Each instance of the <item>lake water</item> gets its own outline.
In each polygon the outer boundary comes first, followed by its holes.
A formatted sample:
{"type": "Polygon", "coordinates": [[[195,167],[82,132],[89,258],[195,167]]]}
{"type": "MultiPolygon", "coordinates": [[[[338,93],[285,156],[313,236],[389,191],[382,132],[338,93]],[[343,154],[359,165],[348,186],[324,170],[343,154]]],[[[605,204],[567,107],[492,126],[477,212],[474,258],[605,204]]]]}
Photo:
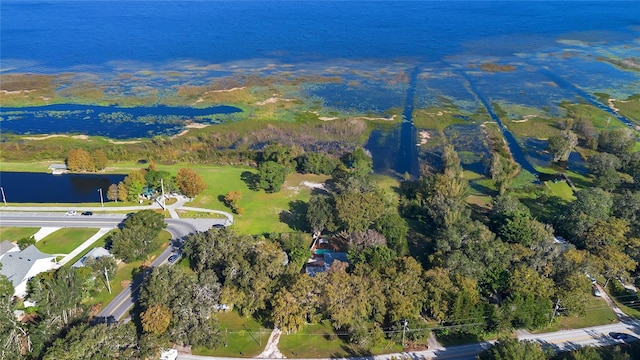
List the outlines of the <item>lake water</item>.
{"type": "Polygon", "coordinates": [[[0,124],[4,133],[8,132],[16,134],[49,134],[53,133],[82,134],[94,136],[103,136],[118,139],[149,137],[156,135],[173,135],[183,130],[186,120],[195,120],[200,123],[211,124],[219,121],[221,116],[243,112],[239,108],[228,106],[220,106],[205,108],[175,107],[160,106],[150,107],[141,106],[137,107],[98,106],[90,105],[63,104],[44,106],[16,108],[0,108],[0,124]]]}
{"type": "MultiPolygon", "coordinates": [[[[106,84],[118,84],[122,94],[134,93],[134,89],[159,88],[170,94],[177,83],[207,87],[213,79],[232,74],[252,75],[325,75],[342,77],[341,84],[312,84],[301,94],[319,100],[325,108],[378,115],[391,108],[401,108],[406,115],[409,110],[441,104],[443,99],[470,113],[493,104],[519,105],[541,109],[551,116],[562,116],[561,101],[593,101],[594,92],[608,93],[621,100],[640,91],[640,72],[625,70],[599,60],[602,56],[617,59],[640,58],[640,5],[635,1],[223,1],[118,1],[118,7],[107,1],[29,1],[5,0],[0,3],[0,72],[92,74],[90,80],[100,79],[106,84]],[[513,65],[514,71],[488,74],[477,67],[487,62],[513,65]],[[118,75],[126,73],[135,75],[137,83],[130,84],[118,75]],[[409,82],[401,79],[416,70],[409,82]]],[[[415,129],[406,122],[399,128],[373,134],[366,147],[374,154],[376,170],[416,173],[415,129]]],[[[143,121],[114,126],[112,133],[125,134],[129,125],[132,132],[152,135],[157,131],[176,132],[175,124],[162,125],[169,128],[155,129],[143,121]]],[[[526,169],[531,169],[531,160],[524,157],[534,149],[516,149],[528,143],[522,139],[510,139],[511,148],[526,169]]],[[[21,131],[35,133],[41,129],[27,127],[21,131]]],[[[91,131],[86,127],[75,131],[91,131]]]]}
{"type": "Polygon", "coordinates": [[[212,64],[267,58],[284,62],[299,63],[330,59],[376,59],[381,60],[412,58],[424,62],[437,62],[452,56],[469,56],[478,55],[505,56],[558,45],[557,40],[606,43],[635,41],[640,23],[640,9],[634,1],[310,1],[118,1],[118,7],[107,1],[30,1],[4,0],[1,4],[0,21],[3,70],[36,71],[86,70],[91,68],[116,69],[127,63],[164,65],[168,64],[179,65],[184,61],[212,64]]]}
{"type": "Polygon", "coordinates": [[[102,189],[104,202],[107,202],[106,193],[109,186],[123,181],[126,175],[110,174],[69,174],[55,175],[47,173],[7,172],[0,172],[0,183],[8,203],[100,203],[100,194],[98,189],[102,189]]]}

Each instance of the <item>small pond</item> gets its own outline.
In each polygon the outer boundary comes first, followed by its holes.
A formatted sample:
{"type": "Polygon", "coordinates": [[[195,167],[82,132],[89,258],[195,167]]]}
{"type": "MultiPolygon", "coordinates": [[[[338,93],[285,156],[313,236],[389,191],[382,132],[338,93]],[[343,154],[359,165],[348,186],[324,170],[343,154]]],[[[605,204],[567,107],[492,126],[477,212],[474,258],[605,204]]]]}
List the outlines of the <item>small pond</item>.
{"type": "Polygon", "coordinates": [[[13,172],[0,172],[0,184],[5,195],[7,203],[100,203],[100,194],[98,189],[102,189],[104,202],[108,201],[106,196],[108,187],[112,184],[123,181],[126,175],[122,174],[69,174],[55,175],[47,173],[13,172]]]}

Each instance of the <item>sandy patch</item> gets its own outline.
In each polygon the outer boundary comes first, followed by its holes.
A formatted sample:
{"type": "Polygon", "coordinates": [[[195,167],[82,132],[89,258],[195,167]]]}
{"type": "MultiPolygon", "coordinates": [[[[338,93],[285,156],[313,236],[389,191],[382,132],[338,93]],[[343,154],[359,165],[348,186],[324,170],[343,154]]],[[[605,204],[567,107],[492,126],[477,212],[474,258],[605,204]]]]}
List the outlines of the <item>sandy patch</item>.
{"type": "Polygon", "coordinates": [[[308,181],[304,181],[300,184],[302,185],[312,189],[325,189],[325,185],[322,183],[317,183],[308,181]]]}
{"type": "Polygon", "coordinates": [[[531,119],[536,117],[538,115],[531,114],[529,115],[527,115],[523,116],[523,118],[519,120],[513,120],[510,122],[515,123],[523,123],[529,121],[531,119]]]}
{"type": "Polygon", "coordinates": [[[263,101],[257,102],[254,104],[261,106],[268,104],[275,103],[279,101],[284,101],[288,102],[293,101],[296,99],[279,98],[274,96],[263,101]]]}
{"type": "Polygon", "coordinates": [[[243,90],[247,87],[235,87],[230,89],[210,90],[205,92],[191,105],[194,105],[205,101],[203,97],[209,94],[218,93],[231,92],[239,90],[243,90]]]}
{"type": "Polygon", "coordinates": [[[107,141],[113,144],[133,144],[140,143],[143,141],[139,140],[121,141],[111,140],[113,139],[107,139],[107,141]]]}
{"type": "Polygon", "coordinates": [[[0,90],[0,93],[2,93],[6,95],[17,95],[25,93],[30,93],[36,91],[35,89],[30,89],[32,90],[20,90],[12,91],[4,90],[0,90]]]}
{"type": "Polygon", "coordinates": [[[616,112],[619,112],[619,109],[615,106],[615,102],[619,102],[624,103],[628,101],[619,100],[614,98],[610,98],[609,100],[608,98],[608,106],[613,110],[616,112]]]}
{"type": "Polygon", "coordinates": [[[35,137],[24,137],[21,139],[28,140],[32,140],[36,141],[43,140],[51,138],[60,137],[69,137],[74,139],[87,140],[90,138],[86,135],[74,135],[72,136],[60,134],[53,134],[55,135],[50,135],[35,137]]]}
{"type": "Polygon", "coordinates": [[[188,129],[183,130],[179,133],[175,135],[171,136],[171,139],[174,139],[178,137],[183,136],[189,132],[189,129],[198,129],[205,128],[211,125],[208,124],[196,123],[190,123],[184,126],[188,129]]]}
{"type": "Polygon", "coordinates": [[[419,139],[420,139],[418,143],[417,142],[417,146],[420,146],[426,144],[431,137],[430,133],[427,131],[423,130],[418,133],[419,139]]]}
{"type": "Polygon", "coordinates": [[[392,115],[390,118],[382,117],[375,117],[377,118],[371,117],[359,117],[351,118],[355,120],[360,120],[379,121],[394,121],[396,117],[396,115],[392,115]]]}

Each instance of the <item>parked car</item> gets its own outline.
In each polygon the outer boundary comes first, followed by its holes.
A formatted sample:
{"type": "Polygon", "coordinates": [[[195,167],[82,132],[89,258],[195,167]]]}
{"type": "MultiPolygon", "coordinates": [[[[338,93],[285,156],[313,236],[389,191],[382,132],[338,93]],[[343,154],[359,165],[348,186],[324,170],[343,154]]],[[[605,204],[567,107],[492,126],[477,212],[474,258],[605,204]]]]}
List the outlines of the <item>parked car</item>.
{"type": "Polygon", "coordinates": [[[601,297],[602,295],[600,291],[597,287],[594,286],[592,289],[593,293],[593,295],[597,297],[601,297]]]}
{"type": "Polygon", "coordinates": [[[623,340],[628,338],[629,336],[629,335],[625,333],[613,332],[609,334],[611,337],[617,340],[623,340]]]}
{"type": "Polygon", "coordinates": [[[212,225],[212,228],[221,229],[221,228],[225,228],[225,225],[221,224],[216,224],[212,225]]]}
{"type": "Polygon", "coordinates": [[[93,214],[93,212],[89,211],[84,211],[86,212],[82,212],[81,215],[86,216],[92,216],[93,214]]]}
{"type": "Polygon", "coordinates": [[[71,211],[67,211],[65,215],[68,216],[76,216],[77,214],[77,212],[73,210],[69,210],[71,211]]]}
{"type": "Polygon", "coordinates": [[[168,259],[168,262],[171,263],[175,262],[179,257],[181,255],[177,254],[175,254],[171,255],[168,259]]]}

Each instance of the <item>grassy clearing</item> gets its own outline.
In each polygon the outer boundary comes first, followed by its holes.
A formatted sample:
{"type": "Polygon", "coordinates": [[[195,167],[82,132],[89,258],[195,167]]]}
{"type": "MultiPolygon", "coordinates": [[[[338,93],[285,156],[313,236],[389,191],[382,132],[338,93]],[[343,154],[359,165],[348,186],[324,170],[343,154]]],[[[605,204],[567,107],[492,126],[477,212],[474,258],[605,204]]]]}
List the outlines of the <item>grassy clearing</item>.
{"type": "Polygon", "coordinates": [[[564,181],[555,182],[551,181],[547,181],[543,184],[550,190],[553,195],[558,197],[566,201],[573,201],[575,198],[573,191],[569,185],[564,181]]]}
{"type": "Polygon", "coordinates": [[[567,329],[575,329],[594,326],[611,324],[619,321],[616,315],[608,305],[604,299],[591,296],[586,305],[586,314],[582,316],[561,316],[552,324],[544,328],[532,331],[531,332],[536,334],[557,331],[567,329]]]}
{"type": "Polygon", "coordinates": [[[7,240],[11,242],[14,242],[25,237],[29,237],[34,235],[40,228],[30,228],[8,227],[0,227],[0,241],[7,240]]]}
{"type": "Polygon", "coordinates": [[[99,229],[91,228],[63,228],[52,233],[36,243],[37,248],[44,253],[51,254],[68,254],[96,233],[99,229]]]}
{"type": "MultiPolygon", "coordinates": [[[[236,215],[234,226],[237,231],[249,234],[257,234],[267,232],[284,232],[291,231],[292,227],[284,221],[286,217],[281,215],[291,210],[291,206],[300,201],[308,202],[312,189],[302,182],[317,183],[322,183],[329,177],[309,174],[305,175],[296,173],[289,175],[281,191],[273,194],[268,194],[263,191],[255,191],[250,189],[248,183],[242,180],[243,174],[248,175],[256,174],[255,170],[251,168],[224,166],[188,166],[202,176],[208,185],[206,190],[192,202],[187,204],[187,206],[229,211],[224,204],[223,197],[230,191],[239,191],[243,194],[239,204],[244,210],[243,215],[236,215]]],[[[174,166],[158,166],[159,170],[165,170],[174,173],[183,166],[178,165],[174,166]]],[[[301,224],[290,224],[295,227],[301,224]]]]}
{"type": "Polygon", "coordinates": [[[209,349],[201,347],[196,347],[192,348],[192,353],[196,355],[239,357],[252,357],[258,355],[264,348],[271,332],[271,330],[263,327],[251,317],[242,317],[236,312],[232,311],[217,314],[223,342],[221,346],[216,349],[209,349]]]}
{"type": "MultiPolygon", "coordinates": [[[[289,358],[330,358],[351,356],[355,355],[343,337],[337,335],[327,320],[319,324],[306,325],[300,332],[293,334],[283,334],[280,339],[279,348],[284,355],[289,358]]],[[[375,345],[371,350],[372,353],[377,354],[399,352],[402,350],[401,346],[391,341],[385,341],[384,343],[375,345]]]]}
{"type": "Polygon", "coordinates": [[[560,106],[567,110],[568,117],[575,119],[589,119],[597,130],[612,130],[616,128],[626,127],[627,126],[609,113],[590,104],[581,103],[579,104],[564,103],[560,106]]]}
{"type": "Polygon", "coordinates": [[[126,264],[124,263],[119,263],[117,273],[110,281],[112,293],[109,293],[107,289],[105,289],[96,295],[89,301],[89,305],[100,304],[107,304],[127,286],[128,286],[133,278],[133,273],[137,271],[142,266],[150,264],[156,257],[166,249],[171,238],[171,234],[163,230],[158,237],[157,241],[162,244],[159,249],[149,255],[147,260],[142,260],[126,264]]]}

